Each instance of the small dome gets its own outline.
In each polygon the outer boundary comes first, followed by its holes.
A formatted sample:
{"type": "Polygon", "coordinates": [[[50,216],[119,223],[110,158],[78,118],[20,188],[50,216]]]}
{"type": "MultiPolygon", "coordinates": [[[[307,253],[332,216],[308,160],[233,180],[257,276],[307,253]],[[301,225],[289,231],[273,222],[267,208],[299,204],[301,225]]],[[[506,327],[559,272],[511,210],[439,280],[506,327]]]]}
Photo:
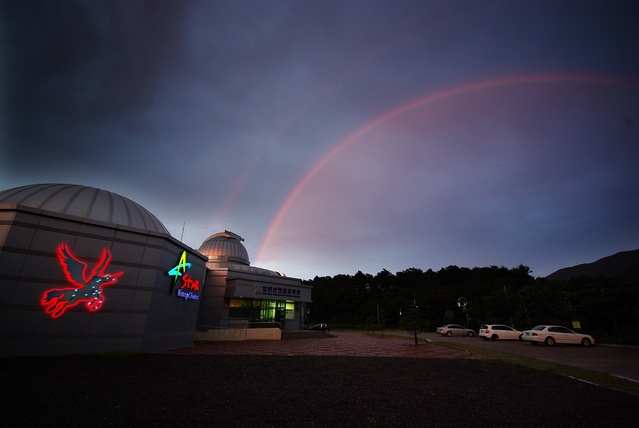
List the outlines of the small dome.
{"type": "Polygon", "coordinates": [[[112,192],[87,186],[67,184],[36,184],[11,189],[0,192],[0,204],[19,205],[86,219],[110,223],[148,231],[156,232],[171,235],[165,226],[151,213],[143,207],[129,199],[112,192]]]}
{"type": "Polygon", "coordinates": [[[210,236],[203,242],[198,250],[202,254],[208,256],[210,260],[224,261],[228,262],[237,263],[249,266],[250,262],[247,250],[241,242],[245,240],[239,236],[229,231],[225,231],[210,236]]]}

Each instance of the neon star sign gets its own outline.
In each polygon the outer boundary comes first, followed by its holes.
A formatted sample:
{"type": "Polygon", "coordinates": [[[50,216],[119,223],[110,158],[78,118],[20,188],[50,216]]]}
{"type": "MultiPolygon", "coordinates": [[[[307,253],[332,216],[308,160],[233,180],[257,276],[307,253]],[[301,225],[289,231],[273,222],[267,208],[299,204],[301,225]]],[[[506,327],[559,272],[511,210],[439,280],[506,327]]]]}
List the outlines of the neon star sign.
{"type": "Polygon", "coordinates": [[[171,293],[172,294],[176,287],[180,278],[182,279],[182,283],[180,287],[177,291],[177,296],[185,299],[198,300],[199,296],[194,291],[199,291],[199,280],[194,280],[186,271],[193,265],[186,261],[186,251],[183,252],[177,265],[166,273],[170,276],[174,276],[174,281],[171,293]]]}
{"type": "Polygon", "coordinates": [[[168,275],[174,277],[174,283],[173,288],[177,283],[178,279],[191,267],[191,263],[186,262],[186,251],[183,251],[178,264],[175,267],[168,271],[168,275]]]}
{"type": "Polygon", "coordinates": [[[105,300],[102,294],[102,286],[115,284],[123,272],[112,274],[104,274],[112,256],[107,249],[103,249],[102,254],[98,262],[92,270],[88,272],[88,264],[76,258],[70,251],[66,244],[62,244],[58,247],[57,255],[65,277],[72,287],[51,289],[44,292],[41,299],[41,303],[47,314],[54,318],[60,317],[70,308],[84,302],[89,311],[96,312],[101,308],[105,300]]]}

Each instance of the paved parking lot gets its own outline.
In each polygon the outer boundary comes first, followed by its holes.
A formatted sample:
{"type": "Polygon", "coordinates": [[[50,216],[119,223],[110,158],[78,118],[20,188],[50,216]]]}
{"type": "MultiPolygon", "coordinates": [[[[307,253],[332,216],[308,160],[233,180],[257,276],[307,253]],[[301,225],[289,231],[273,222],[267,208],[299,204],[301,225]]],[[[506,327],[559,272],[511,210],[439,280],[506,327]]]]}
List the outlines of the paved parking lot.
{"type": "Polygon", "coordinates": [[[486,341],[477,337],[445,337],[432,333],[419,334],[419,339],[427,339],[431,343],[421,342],[416,346],[406,333],[388,332],[385,337],[359,332],[332,332],[330,338],[317,338],[268,341],[197,342],[194,347],[167,351],[168,354],[216,355],[268,355],[291,356],[344,356],[377,357],[432,358],[472,359],[485,359],[486,357],[476,353],[439,346],[437,342],[443,341],[463,343],[469,345],[487,348],[523,356],[607,373],[639,382],[639,347],[600,345],[589,347],[557,345],[553,347],[533,346],[528,343],[516,341],[486,341]],[[391,335],[403,335],[406,339],[388,337],[391,335]]]}
{"type": "Polygon", "coordinates": [[[599,345],[586,348],[580,346],[558,345],[551,347],[543,345],[534,346],[527,342],[513,341],[487,341],[477,337],[443,337],[434,333],[428,333],[417,336],[423,339],[427,339],[435,343],[442,341],[455,342],[506,352],[530,358],[538,359],[560,364],[568,365],[611,374],[639,382],[639,347],[633,346],[599,345]]]}

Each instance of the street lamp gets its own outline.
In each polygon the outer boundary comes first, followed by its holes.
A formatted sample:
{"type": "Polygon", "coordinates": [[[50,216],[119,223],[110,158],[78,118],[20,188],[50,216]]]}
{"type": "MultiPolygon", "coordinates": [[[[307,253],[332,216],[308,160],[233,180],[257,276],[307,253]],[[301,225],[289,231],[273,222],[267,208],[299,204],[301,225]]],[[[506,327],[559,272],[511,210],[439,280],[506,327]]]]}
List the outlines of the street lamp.
{"type": "Polygon", "coordinates": [[[469,318],[468,314],[466,310],[467,308],[468,302],[464,297],[460,297],[457,301],[457,306],[460,307],[465,314],[467,319],[467,324],[469,324],[469,318]]]}

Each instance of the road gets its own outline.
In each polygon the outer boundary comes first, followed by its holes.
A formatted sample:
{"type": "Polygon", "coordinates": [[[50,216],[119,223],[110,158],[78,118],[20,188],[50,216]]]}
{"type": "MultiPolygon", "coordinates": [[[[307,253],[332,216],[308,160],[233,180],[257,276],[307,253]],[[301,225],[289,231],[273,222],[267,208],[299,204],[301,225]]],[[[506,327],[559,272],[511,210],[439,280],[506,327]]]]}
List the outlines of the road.
{"type": "MultiPolygon", "coordinates": [[[[598,345],[587,348],[579,346],[557,345],[551,347],[543,345],[534,346],[526,342],[514,341],[487,341],[477,337],[443,337],[434,333],[422,333],[417,337],[435,342],[456,342],[542,360],[607,373],[634,381],[639,383],[639,346],[598,345]]],[[[411,336],[406,333],[396,333],[405,336],[411,336]]]]}

